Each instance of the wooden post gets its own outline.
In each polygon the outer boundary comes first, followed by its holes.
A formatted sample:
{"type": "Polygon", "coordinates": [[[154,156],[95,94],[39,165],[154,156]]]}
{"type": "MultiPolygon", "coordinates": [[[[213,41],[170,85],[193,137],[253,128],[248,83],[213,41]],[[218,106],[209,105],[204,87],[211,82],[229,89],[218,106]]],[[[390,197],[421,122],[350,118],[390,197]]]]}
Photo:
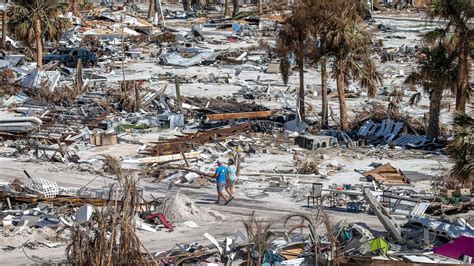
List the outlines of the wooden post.
{"type": "Polygon", "coordinates": [[[179,111],[181,112],[182,108],[181,98],[180,94],[179,81],[179,77],[177,76],[175,76],[175,83],[176,99],[176,103],[179,111]]]}
{"type": "Polygon", "coordinates": [[[76,69],[76,73],[75,84],[77,96],[82,93],[82,89],[84,84],[83,81],[83,66],[82,61],[80,58],[77,62],[76,69]]]}

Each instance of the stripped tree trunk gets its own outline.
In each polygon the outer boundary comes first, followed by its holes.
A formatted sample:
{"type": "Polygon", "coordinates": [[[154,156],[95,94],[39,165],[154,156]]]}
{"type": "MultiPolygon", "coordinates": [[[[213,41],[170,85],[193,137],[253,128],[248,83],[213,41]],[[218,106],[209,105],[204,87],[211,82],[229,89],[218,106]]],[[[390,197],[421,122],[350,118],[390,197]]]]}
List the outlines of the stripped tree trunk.
{"type": "Polygon", "coordinates": [[[239,0],[233,0],[233,16],[237,15],[239,13],[239,9],[240,5],[239,0]]]}
{"type": "Polygon", "coordinates": [[[147,18],[150,19],[151,19],[155,12],[154,13],[155,9],[155,0],[150,0],[148,11],[147,18]]]}
{"type": "Polygon", "coordinates": [[[263,15],[263,0],[258,0],[258,9],[259,15],[263,15]]]}
{"type": "Polygon", "coordinates": [[[321,86],[322,106],[322,113],[321,126],[324,130],[328,128],[328,105],[327,84],[327,76],[326,59],[322,59],[321,62],[321,86]]]}
{"type": "Polygon", "coordinates": [[[299,104],[298,102],[299,108],[299,113],[302,121],[305,121],[305,106],[304,83],[304,63],[302,58],[297,60],[299,61],[297,62],[299,70],[299,104]]]}
{"type": "Polygon", "coordinates": [[[337,75],[337,87],[339,102],[340,118],[341,126],[341,130],[345,130],[348,129],[348,118],[346,105],[345,94],[345,79],[342,70],[338,70],[340,71],[337,75]]]}
{"type": "Polygon", "coordinates": [[[429,119],[427,135],[428,139],[431,140],[435,139],[439,137],[439,121],[441,105],[443,89],[436,89],[431,92],[430,97],[430,104],[429,119]]]}
{"type": "Polygon", "coordinates": [[[458,75],[458,81],[456,93],[456,111],[461,113],[465,113],[466,100],[467,96],[468,82],[468,54],[469,52],[468,43],[464,42],[461,45],[459,56],[458,75]]]}
{"type": "Polygon", "coordinates": [[[38,18],[36,18],[34,22],[34,30],[36,46],[37,62],[37,66],[38,68],[42,68],[43,64],[42,60],[43,58],[43,53],[42,48],[43,50],[42,44],[41,31],[42,33],[41,26],[41,20],[38,18]]]}
{"type": "Polygon", "coordinates": [[[225,0],[224,3],[224,17],[227,17],[228,13],[228,0],[225,0]]]}

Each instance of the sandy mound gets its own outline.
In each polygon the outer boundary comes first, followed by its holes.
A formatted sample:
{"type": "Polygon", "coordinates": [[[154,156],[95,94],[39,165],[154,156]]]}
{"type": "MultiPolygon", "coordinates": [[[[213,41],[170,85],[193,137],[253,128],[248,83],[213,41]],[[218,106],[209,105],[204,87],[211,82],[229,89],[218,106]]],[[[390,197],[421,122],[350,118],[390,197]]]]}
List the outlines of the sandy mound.
{"type": "Polygon", "coordinates": [[[198,206],[189,198],[185,195],[178,191],[175,191],[168,193],[162,206],[162,212],[169,221],[180,222],[189,221],[187,220],[193,221],[198,224],[205,222],[214,222],[223,220],[225,218],[220,213],[211,210],[207,208],[202,208],[198,206]]]}

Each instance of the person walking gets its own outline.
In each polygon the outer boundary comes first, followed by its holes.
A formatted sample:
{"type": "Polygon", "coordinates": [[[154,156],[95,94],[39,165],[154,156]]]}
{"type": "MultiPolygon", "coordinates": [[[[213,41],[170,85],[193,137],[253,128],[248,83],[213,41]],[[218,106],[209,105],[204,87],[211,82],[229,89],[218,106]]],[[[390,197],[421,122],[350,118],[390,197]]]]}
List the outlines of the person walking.
{"type": "Polygon", "coordinates": [[[223,192],[225,187],[226,187],[226,183],[227,169],[225,165],[223,165],[221,161],[217,161],[217,162],[218,168],[217,166],[214,176],[215,180],[216,178],[217,197],[217,201],[214,203],[218,204],[220,202],[220,198],[224,199],[224,203],[227,203],[227,199],[224,194],[223,192]]]}
{"type": "Polygon", "coordinates": [[[234,189],[233,189],[235,181],[236,171],[236,167],[233,159],[229,159],[227,169],[226,188],[225,188],[230,197],[227,203],[234,199],[234,189]]]}

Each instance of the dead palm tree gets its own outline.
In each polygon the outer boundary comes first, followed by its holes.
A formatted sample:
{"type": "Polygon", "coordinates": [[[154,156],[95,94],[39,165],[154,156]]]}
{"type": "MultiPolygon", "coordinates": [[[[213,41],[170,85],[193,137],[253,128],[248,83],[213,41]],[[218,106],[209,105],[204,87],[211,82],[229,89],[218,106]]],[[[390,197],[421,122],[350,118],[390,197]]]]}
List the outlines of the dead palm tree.
{"type": "Polygon", "coordinates": [[[455,139],[447,146],[446,150],[450,158],[454,161],[454,165],[451,171],[451,175],[459,180],[464,185],[472,186],[472,178],[474,175],[474,119],[466,114],[462,114],[455,117],[454,120],[455,139]]]}
{"type": "Polygon", "coordinates": [[[42,67],[43,49],[43,41],[59,41],[63,33],[70,25],[69,20],[60,16],[63,10],[63,6],[59,4],[57,0],[18,0],[9,8],[8,13],[9,18],[8,27],[10,32],[26,45],[31,48],[35,45],[37,57],[37,65],[40,69],[42,67]]]}
{"type": "Polygon", "coordinates": [[[155,0],[150,0],[149,3],[148,11],[147,16],[148,19],[151,19],[155,12],[155,0]]]}
{"type": "Polygon", "coordinates": [[[349,124],[345,98],[345,93],[346,85],[349,79],[358,80],[362,88],[367,88],[369,97],[374,97],[376,92],[376,86],[377,82],[382,82],[380,76],[377,72],[374,62],[370,59],[371,37],[370,33],[363,28],[362,20],[356,3],[352,1],[338,0],[322,0],[323,6],[322,11],[326,14],[322,22],[324,26],[319,36],[324,42],[329,55],[334,58],[334,62],[332,70],[332,76],[336,80],[339,102],[341,129],[346,130],[349,124]]]}
{"type": "Polygon", "coordinates": [[[441,104],[443,92],[452,88],[452,84],[456,81],[456,57],[446,42],[438,42],[434,45],[430,46],[427,45],[421,49],[422,57],[421,55],[418,63],[419,65],[417,72],[410,74],[406,81],[407,83],[418,84],[422,85],[424,90],[429,93],[430,97],[429,120],[427,134],[428,139],[432,140],[439,137],[439,119],[441,108],[441,104]]]}
{"type": "Polygon", "coordinates": [[[235,17],[239,12],[240,5],[239,0],[232,0],[233,5],[233,9],[232,16],[235,17]]]}
{"type": "Polygon", "coordinates": [[[303,3],[297,3],[292,8],[292,12],[286,20],[277,37],[277,43],[276,47],[277,53],[281,59],[280,64],[280,69],[284,83],[287,84],[290,65],[288,57],[292,54],[295,56],[295,61],[299,71],[299,79],[298,108],[300,117],[304,122],[305,118],[304,69],[305,58],[307,52],[313,44],[312,31],[312,23],[309,23],[309,13],[306,8],[307,6],[303,3]]]}
{"type": "Polygon", "coordinates": [[[428,13],[430,18],[433,19],[438,18],[438,19],[447,21],[446,27],[440,30],[433,31],[429,36],[433,41],[439,38],[444,38],[448,35],[450,35],[450,40],[456,48],[458,53],[458,78],[456,93],[456,111],[463,113],[465,112],[466,100],[468,96],[469,65],[468,58],[470,53],[472,37],[474,33],[470,27],[469,22],[474,16],[474,0],[431,0],[428,13]]]}

